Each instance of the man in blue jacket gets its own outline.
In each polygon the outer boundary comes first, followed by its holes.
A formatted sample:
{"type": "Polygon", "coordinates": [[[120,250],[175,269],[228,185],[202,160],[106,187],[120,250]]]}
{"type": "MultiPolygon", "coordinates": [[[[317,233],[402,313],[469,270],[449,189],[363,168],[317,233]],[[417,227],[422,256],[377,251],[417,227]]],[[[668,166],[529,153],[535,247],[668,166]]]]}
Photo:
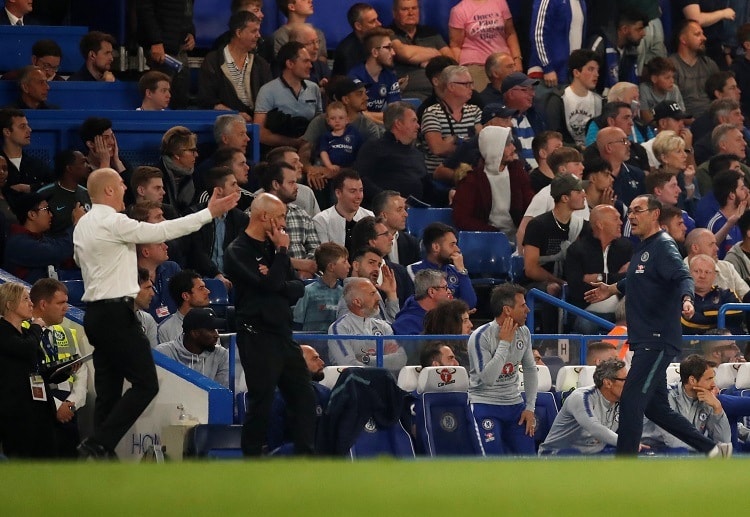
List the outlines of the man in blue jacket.
{"type": "Polygon", "coordinates": [[[407,299],[392,324],[394,335],[414,335],[421,334],[424,330],[424,317],[428,311],[437,307],[440,302],[452,299],[446,278],[445,272],[432,269],[424,269],[417,272],[414,279],[415,294],[407,299]]]}
{"type": "Polygon", "coordinates": [[[643,415],[696,450],[705,453],[710,457],[731,455],[731,444],[716,443],[699,433],[692,424],[670,407],[667,396],[666,369],[680,350],[682,338],[680,313],[688,319],[694,314],[694,282],[683,262],[675,242],[660,228],[658,220],[662,206],[655,196],[637,196],[631,203],[628,212],[633,234],[642,240],[634,252],[626,277],[615,284],[598,283],[596,288],[584,294],[588,303],[598,302],[616,293],[627,294],[626,310],[630,349],[634,353],[620,401],[620,418],[617,447],[617,455],[634,455],[638,453],[643,427],[643,415]]]}

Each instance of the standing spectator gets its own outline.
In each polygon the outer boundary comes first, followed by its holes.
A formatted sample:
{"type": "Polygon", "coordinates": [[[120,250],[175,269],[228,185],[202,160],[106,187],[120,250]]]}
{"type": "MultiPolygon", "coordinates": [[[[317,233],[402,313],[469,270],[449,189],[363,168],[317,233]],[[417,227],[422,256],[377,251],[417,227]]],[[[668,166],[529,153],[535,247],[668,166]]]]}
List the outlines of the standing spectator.
{"type": "Polygon", "coordinates": [[[294,322],[296,327],[304,332],[326,332],[330,325],[336,320],[338,306],[343,293],[343,288],[340,284],[348,275],[350,267],[347,249],[331,241],[320,245],[315,251],[315,259],[317,270],[320,275],[311,283],[305,285],[305,294],[297,303],[294,308],[294,322]]]}
{"type": "Polygon", "coordinates": [[[193,176],[195,164],[198,155],[197,136],[189,129],[183,126],[174,126],[165,132],[162,138],[160,149],[160,168],[163,173],[163,179],[165,192],[164,201],[172,206],[180,213],[185,213],[197,197],[193,176]]]}
{"type": "Polygon", "coordinates": [[[612,27],[600,27],[590,41],[589,46],[597,55],[600,66],[600,74],[596,91],[606,96],[610,88],[619,82],[623,81],[638,84],[638,46],[645,35],[645,28],[649,21],[646,15],[639,11],[627,8],[619,9],[616,24],[612,27]]]}
{"type": "Polygon", "coordinates": [[[735,58],[732,64],[731,69],[735,76],[739,89],[749,93],[741,97],[742,112],[750,115],[750,23],[745,23],[739,28],[737,33],[738,45],[743,51],[743,55],[735,58]]]}
{"type": "Polygon", "coordinates": [[[628,214],[634,234],[642,240],[636,248],[625,278],[614,284],[601,283],[585,294],[585,300],[590,303],[601,301],[616,293],[626,294],[626,312],[629,348],[634,352],[629,373],[625,382],[620,402],[620,425],[618,433],[617,453],[621,455],[634,455],[638,453],[643,427],[643,414],[668,432],[710,457],[731,455],[731,445],[717,444],[701,435],[686,419],[675,412],[669,406],[666,387],[666,368],[680,350],[682,335],[678,314],[691,318],[695,311],[693,303],[693,281],[679,254],[675,242],[659,229],[660,202],[651,196],[638,196],[631,202],[628,214]]]}
{"type": "Polygon", "coordinates": [[[393,262],[406,266],[419,260],[420,256],[419,240],[405,231],[408,214],[406,207],[406,200],[399,192],[391,190],[383,190],[373,198],[371,207],[375,217],[379,218],[393,236],[394,245],[387,257],[393,262]]]}
{"type": "Polygon", "coordinates": [[[364,196],[364,189],[361,177],[354,169],[343,169],[333,181],[331,186],[336,197],[336,204],[314,216],[313,220],[320,242],[333,242],[343,245],[349,250],[352,230],[357,221],[367,216],[373,216],[372,212],[360,206],[364,196]]]}
{"type": "Polygon", "coordinates": [[[73,223],[72,213],[77,207],[81,207],[87,212],[91,207],[91,200],[85,187],[81,186],[89,174],[84,155],[80,151],[63,150],[55,158],[55,174],[57,181],[39,189],[38,194],[47,200],[52,214],[52,224],[49,230],[50,235],[59,235],[69,228],[73,223]]]}
{"type": "Polygon", "coordinates": [[[210,305],[210,291],[199,274],[192,270],[186,269],[176,273],[169,279],[168,286],[171,298],[178,304],[177,311],[161,322],[158,328],[158,343],[173,341],[182,331],[182,327],[185,315],[192,309],[206,307],[210,305]]]}
{"type": "Polygon", "coordinates": [[[59,107],[55,105],[47,103],[48,94],[50,86],[42,69],[34,65],[29,65],[21,70],[18,77],[19,97],[10,107],[24,110],[37,109],[58,109],[59,107]]]}
{"type": "Polygon", "coordinates": [[[493,320],[475,329],[469,340],[469,398],[486,453],[491,455],[514,454],[534,454],[534,435],[536,426],[535,409],[538,383],[537,372],[532,352],[530,329],[524,325],[529,310],[525,300],[526,289],[509,283],[494,287],[490,301],[493,320]],[[523,367],[524,375],[523,389],[526,401],[520,395],[519,366],[523,367]]]}
{"type": "Polygon", "coordinates": [[[363,63],[358,64],[349,70],[348,74],[355,82],[359,81],[365,85],[368,99],[368,108],[366,115],[377,123],[383,123],[383,117],[382,113],[387,105],[401,100],[401,95],[399,81],[396,75],[392,69],[394,62],[395,53],[392,42],[392,33],[389,29],[375,28],[364,34],[363,43],[367,56],[363,63]]]}
{"type": "Polygon", "coordinates": [[[337,46],[334,58],[333,76],[346,75],[350,69],[364,61],[367,56],[362,40],[366,32],[370,30],[382,26],[377,13],[371,5],[359,2],[352,5],[346,13],[348,23],[354,29],[337,46]]]}
{"type": "Polygon", "coordinates": [[[663,102],[667,105],[676,104],[683,113],[686,109],[679,86],[675,82],[676,67],[671,60],[661,57],[655,57],[644,65],[639,86],[640,102],[640,118],[644,123],[649,124],[653,121],[655,112],[656,106],[663,102]]]}
{"type": "Polygon", "coordinates": [[[193,22],[193,12],[194,0],[139,0],[134,7],[137,19],[139,43],[144,47],[148,66],[152,69],[168,74],[172,80],[173,108],[178,109],[185,109],[189,104],[190,78],[190,68],[188,62],[188,53],[195,48],[195,26],[193,22]],[[167,54],[181,62],[182,67],[176,67],[166,62],[167,54]]]}
{"type": "Polygon", "coordinates": [[[732,64],[732,49],[729,44],[732,37],[725,30],[725,21],[734,21],[736,13],[731,7],[727,7],[727,2],[716,2],[704,0],[680,0],[673,3],[673,7],[681,9],[683,17],[688,20],[693,20],[705,29],[706,39],[706,55],[724,69],[732,64]]]}
{"type": "Polygon", "coordinates": [[[171,98],[171,79],[168,75],[158,71],[153,70],[145,73],[139,80],[138,84],[139,92],[143,100],[140,107],[136,109],[140,111],[162,111],[168,109],[171,98]]]}
{"type": "Polygon", "coordinates": [[[509,53],[513,58],[516,72],[522,70],[522,57],[518,38],[510,10],[505,0],[462,0],[451,9],[449,23],[449,44],[455,58],[459,64],[467,67],[478,90],[482,90],[486,87],[488,79],[484,71],[484,64],[490,53],[499,51],[509,53]]]}
{"type": "Polygon", "coordinates": [[[29,193],[37,190],[43,185],[49,183],[53,180],[52,174],[48,167],[40,160],[25,153],[23,149],[31,144],[31,134],[32,130],[23,111],[16,109],[5,108],[0,111],[0,129],[3,139],[0,155],[6,160],[8,171],[7,181],[4,188],[4,194],[12,206],[14,196],[18,193],[29,193]]]}
{"type": "Polygon", "coordinates": [[[229,24],[231,39],[226,46],[208,53],[202,63],[199,77],[198,92],[198,105],[204,109],[227,110],[237,110],[246,123],[253,122],[259,92],[262,86],[272,80],[271,70],[267,61],[255,52],[260,36],[260,21],[252,12],[240,11],[230,17],[229,24]]]}
{"type": "Polygon", "coordinates": [[[92,31],[82,37],[79,46],[80,52],[84,61],[84,65],[76,72],[69,77],[68,81],[90,81],[111,82],[115,82],[115,77],[111,70],[114,59],[113,52],[116,42],[113,36],[99,31],[92,31]]]}
{"type": "Polygon", "coordinates": [[[702,115],[708,108],[710,100],[705,91],[704,87],[709,76],[719,71],[718,67],[712,59],[705,55],[706,45],[706,38],[700,24],[694,20],[686,19],[679,23],[673,30],[676,43],[676,52],[669,57],[676,69],[675,80],[681,91],[685,104],[686,111],[696,117],[702,115]]]}
{"type": "Polygon", "coordinates": [[[28,16],[32,11],[32,1],[28,0],[5,0],[4,10],[0,11],[0,25],[20,26],[29,25],[35,25],[39,24],[33,16],[28,16]]]}
{"type": "MultiPolygon", "coordinates": [[[[300,41],[291,38],[291,33],[295,27],[305,24],[308,18],[314,14],[313,0],[277,0],[277,4],[280,11],[287,18],[287,23],[279,27],[272,35],[274,56],[278,53],[280,48],[286,43],[290,41],[300,41]]],[[[327,59],[327,44],[324,32],[319,29],[314,29],[318,40],[318,45],[322,52],[313,59],[324,61],[327,59]]]]}
{"type": "Polygon", "coordinates": [[[304,287],[292,268],[287,252],[290,242],[289,235],[283,232],[287,207],[276,197],[266,192],[257,197],[252,204],[248,227],[227,249],[226,266],[229,278],[236,285],[237,343],[244,372],[257,372],[246,378],[251,402],[243,424],[242,443],[243,455],[260,456],[267,437],[269,417],[277,385],[288,405],[293,421],[295,453],[311,454],[314,449],[315,417],[315,397],[309,381],[309,373],[299,346],[292,338],[293,315],[290,307],[304,295],[304,287]]]}
{"type": "Polygon", "coordinates": [[[586,32],[587,10],[587,4],[585,0],[533,0],[530,31],[531,51],[529,62],[529,73],[533,76],[538,77],[543,74],[544,86],[551,88],[567,84],[570,78],[567,71],[571,68],[567,57],[582,47],[586,32]]]}

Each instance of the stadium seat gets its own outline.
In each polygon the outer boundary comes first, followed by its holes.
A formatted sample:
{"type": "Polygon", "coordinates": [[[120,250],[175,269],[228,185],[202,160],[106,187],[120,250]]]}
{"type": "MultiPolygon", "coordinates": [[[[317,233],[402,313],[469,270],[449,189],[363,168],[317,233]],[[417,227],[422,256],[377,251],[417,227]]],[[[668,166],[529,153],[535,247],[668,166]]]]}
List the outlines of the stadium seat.
{"type": "Polygon", "coordinates": [[[58,280],[61,281],[78,280],[82,280],[82,274],[80,269],[57,269],[58,280]]]}
{"type": "Polygon", "coordinates": [[[417,390],[418,380],[422,367],[415,365],[407,365],[400,370],[397,381],[398,386],[405,391],[410,392],[414,392],[417,390]]]}
{"type": "MultiPolygon", "coordinates": [[[[552,391],[552,383],[550,371],[548,367],[544,365],[536,365],[538,386],[537,389],[539,392],[544,391],[552,391]]],[[[524,389],[523,367],[519,367],[519,389],[522,390],[524,389]]]]}
{"type": "Polygon", "coordinates": [[[429,456],[462,455],[484,455],[478,429],[468,401],[468,375],[464,367],[424,367],[419,374],[417,389],[419,400],[415,409],[415,422],[419,438],[429,456]]]}
{"type": "Polygon", "coordinates": [[[340,373],[350,367],[361,367],[359,366],[326,366],[323,371],[324,375],[324,379],[319,383],[332,390],[338,380],[340,373]]]}
{"type": "Polygon", "coordinates": [[[419,98],[402,98],[401,100],[410,104],[415,110],[419,108],[422,102],[419,98]]]}
{"type": "Polygon", "coordinates": [[[743,363],[738,370],[737,375],[735,381],[735,386],[741,396],[750,396],[750,363],[743,363]]]}
{"type": "Polygon", "coordinates": [[[441,222],[453,226],[452,209],[448,208],[409,208],[406,224],[406,231],[417,239],[420,239],[424,228],[431,223],[436,222],[441,222]]]}
{"type": "Polygon", "coordinates": [[[464,257],[464,264],[472,278],[472,284],[493,284],[502,283],[510,279],[511,257],[513,250],[506,236],[501,232],[478,232],[460,231],[458,238],[458,243],[464,257]]]}
{"type": "Polygon", "coordinates": [[[227,312],[227,308],[230,304],[228,292],[225,285],[221,280],[214,278],[203,278],[205,285],[210,290],[209,301],[210,305],[218,317],[225,317],[227,312]]]}
{"type": "Polygon", "coordinates": [[[84,307],[85,303],[81,299],[84,293],[84,289],[83,280],[66,280],[61,282],[67,287],[68,293],[68,304],[78,307],[84,307]]]}
{"type": "Polygon", "coordinates": [[[360,433],[356,441],[350,449],[350,456],[351,460],[377,457],[382,456],[392,456],[402,458],[414,457],[415,455],[410,435],[399,422],[384,428],[379,428],[371,418],[364,426],[364,432],[360,433]]]}
{"type": "Polygon", "coordinates": [[[557,392],[566,392],[576,388],[578,385],[578,381],[580,373],[583,367],[581,366],[575,366],[567,365],[560,368],[557,375],[555,384],[557,392]]]}
{"type": "Polygon", "coordinates": [[[716,371],[715,383],[720,390],[725,390],[734,388],[737,375],[739,370],[743,363],[724,363],[717,366],[716,371]]]}
{"type": "Polygon", "coordinates": [[[234,424],[243,424],[249,403],[249,395],[247,391],[244,391],[236,393],[235,397],[235,401],[234,424]]]}
{"type": "MultiPolygon", "coordinates": [[[[552,380],[550,371],[546,365],[537,365],[538,386],[535,413],[537,424],[534,437],[537,447],[545,440],[559,411],[559,404],[555,395],[552,391],[552,380]]],[[[524,384],[523,377],[523,372],[521,367],[519,378],[520,378],[520,384],[519,388],[523,391],[524,384]]],[[[526,395],[522,393],[524,400],[526,395]]]]}
{"type": "Polygon", "coordinates": [[[672,363],[667,368],[666,373],[667,385],[675,384],[680,382],[679,363],[672,363]]]}
{"type": "Polygon", "coordinates": [[[579,367],[581,368],[577,382],[577,387],[582,387],[594,385],[594,380],[593,375],[596,367],[589,365],[579,367]]]}
{"type": "Polygon", "coordinates": [[[203,458],[213,458],[217,459],[228,458],[242,458],[241,441],[241,437],[242,425],[210,424],[202,424],[194,427],[188,434],[187,456],[203,458]]]}

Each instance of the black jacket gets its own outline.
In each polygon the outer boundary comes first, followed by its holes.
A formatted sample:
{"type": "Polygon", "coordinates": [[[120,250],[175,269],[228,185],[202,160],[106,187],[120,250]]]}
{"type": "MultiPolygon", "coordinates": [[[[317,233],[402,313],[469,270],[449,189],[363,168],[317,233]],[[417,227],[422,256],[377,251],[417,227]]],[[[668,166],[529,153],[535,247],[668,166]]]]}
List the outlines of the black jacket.
{"type": "MultiPolygon", "coordinates": [[[[199,76],[198,93],[198,103],[201,108],[208,109],[213,109],[216,104],[223,104],[234,110],[252,115],[255,109],[247,106],[239,99],[231,82],[220,68],[225,63],[223,49],[207,53],[201,67],[199,76]]],[[[260,87],[273,79],[268,61],[256,54],[250,72],[251,90],[252,98],[256,101],[260,87]]]]}
{"type": "Polygon", "coordinates": [[[151,45],[160,43],[164,45],[167,54],[177,54],[187,35],[196,33],[193,21],[193,10],[194,0],[138,0],[135,5],[137,19],[139,43],[148,50],[151,45]]]}
{"type": "Polygon", "coordinates": [[[397,250],[398,248],[399,264],[404,266],[421,261],[421,255],[419,241],[414,237],[404,231],[400,231],[396,242],[397,250]]]}
{"type": "Polygon", "coordinates": [[[22,154],[21,166],[20,170],[15,166],[4,152],[0,149],[0,156],[6,159],[8,170],[8,176],[3,192],[10,205],[13,206],[14,198],[17,194],[15,190],[11,189],[10,187],[17,184],[29,184],[32,192],[35,192],[45,185],[54,181],[54,176],[51,170],[43,161],[31,156],[24,152],[22,154]]]}
{"type": "MultiPolygon", "coordinates": [[[[190,267],[205,277],[214,278],[217,274],[222,273],[212,259],[215,243],[215,229],[218,219],[213,219],[211,223],[205,225],[188,237],[188,260],[190,267]]],[[[225,227],[225,236],[223,244],[223,250],[227,248],[248,225],[248,215],[235,207],[226,214],[225,227]]],[[[198,211],[206,207],[207,203],[197,205],[193,211],[198,211]]]]}

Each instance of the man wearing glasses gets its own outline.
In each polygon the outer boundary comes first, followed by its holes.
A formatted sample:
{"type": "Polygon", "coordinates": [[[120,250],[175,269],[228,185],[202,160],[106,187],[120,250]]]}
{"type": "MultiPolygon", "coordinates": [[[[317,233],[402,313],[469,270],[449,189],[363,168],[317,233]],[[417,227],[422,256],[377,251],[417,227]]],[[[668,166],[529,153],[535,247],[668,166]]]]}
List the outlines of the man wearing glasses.
{"type": "Polygon", "coordinates": [[[585,300],[590,303],[598,302],[616,293],[631,294],[625,298],[630,350],[634,352],[629,373],[622,392],[620,404],[620,421],[617,444],[617,455],[627,456],[637,454],[643,429],[643,415],[694,449],[705,453],[710,457],[727,457],[731,455],[731,444],[716,443],[699,433],[692,424],[669,407],[666,385],[666,368],[680,351],[682,339],[680,315],[690,320],[694,313],[694,282],[682,260],[676,244],[659,226],[661,204],[653,195],[637,196],[631,203],[628,212],[633,234],[642,241],[636,248],[625,278],[615,284],[593,283],[597,287],[585,293],[585,300]]]}
{"type": "Polygon", "coordinates": [[[426,269],[418,272],[414,279],[414,295],[408,298],[392,324],[394,335],[416,335],[424,332],[424,318],[427,312],[437,307],[440,302],[453,299],[446,280],[446,274],[442,271],[426,269]]]}
{"type": "Polygon", "coordinates": [[[620,127],[607,127],[601,129],[597,134],[595,145],[602,159],[609,163],[613,175],[615,179],[612,187],[618,199],[626,205],[630,204],[635,197],[646,193],[645,184],[645,173],[641,169],[624,163],[630,159],[631,147],[625,132],[620,127]]]}
{"type": "Polygon", "coordinates": [[[539,117],[532,107],[535,93],[535,88],[539,83],[537,79],[532,79],[520,72],[514,72],[504,79],[500,90],[506,107],[517,111],[517,115],[512,118],[513,128],[513,134],[520,144],[519,157],[527,162],[531,168],[536,168],[538,164],[533,154],[532,143],[535,135],[543,131],[546,125],[543,118],[539,117]]]}
{"type": "Polygon", "coordinates": [[[539,448],[539,455],[574,454],[597,454],[614,452],[618,439],[619,403],[628,372],[624,362],[615,357],[601,362],[596,366],[593,376],[595,385],[578,388],[567,397],[561,411],[556,417],[548,435],[539,448]]]}

